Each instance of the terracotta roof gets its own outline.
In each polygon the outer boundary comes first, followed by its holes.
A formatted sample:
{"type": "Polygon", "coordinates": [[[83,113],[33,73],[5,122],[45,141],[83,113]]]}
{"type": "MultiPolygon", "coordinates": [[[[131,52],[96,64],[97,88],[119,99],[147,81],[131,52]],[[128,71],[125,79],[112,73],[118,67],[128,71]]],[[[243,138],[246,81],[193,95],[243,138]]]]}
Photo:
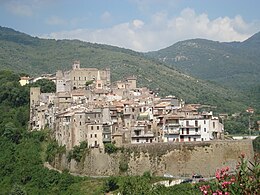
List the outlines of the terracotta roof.
{"type": "Polygon", "coordinates": [[[168,102],[162,102],[160,103],[154,106],[156,107],[154,108],[159,107],[165,107],[170,105],[172,103],[168,102]]]}

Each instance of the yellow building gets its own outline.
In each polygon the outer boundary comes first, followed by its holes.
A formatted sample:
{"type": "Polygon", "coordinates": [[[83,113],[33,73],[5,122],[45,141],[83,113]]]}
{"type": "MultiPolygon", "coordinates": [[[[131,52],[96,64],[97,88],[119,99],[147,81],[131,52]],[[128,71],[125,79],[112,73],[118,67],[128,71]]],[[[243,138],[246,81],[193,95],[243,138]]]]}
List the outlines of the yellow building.
{"type": "Polygon", "coordinates": [[[29,82],[30,78],[28,77],[20,77],[20,78],[19,82],[21,86],[23,86],[27,84],[29,84],[29,82]]]}

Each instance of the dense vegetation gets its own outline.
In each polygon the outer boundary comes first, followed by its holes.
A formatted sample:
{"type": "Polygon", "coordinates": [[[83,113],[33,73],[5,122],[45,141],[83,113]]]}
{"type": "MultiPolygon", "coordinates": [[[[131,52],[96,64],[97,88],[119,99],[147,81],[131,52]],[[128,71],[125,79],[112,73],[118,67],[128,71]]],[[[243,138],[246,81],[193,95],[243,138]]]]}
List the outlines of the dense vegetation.
{"type": "Polygon", "coordinates": [[[199,39],[188,40],[179,42],[171,46],[161,50],[147,53],[146,55],[163,62],[168,66],[175,68],[180,71],[197,78],[210,81],[229,88],[233,90],[238,90],[247,97],[248,105],[260,108],[259,104],[260,94],[259,90],[260,88],[260,63],[259,65],[260,57],[260,32],[243,42],[229,43],[222,43],[214,41],[199,39]]]}
{"type": "MultiPolygon", "coordinates": [[[[145,172],[143,176],[124,176],[104,178],[99,178],[77,177],[70,175],[66,170],[62,173],[48,169],[43,166],[44,161],[53,161],[56,154],[64,153],[66,148],[58,146],[56,142],[49,138],[48,131],[34,132],[28,132],[26,129],[28,118],[28,114],[29,86],[19,86],[19,75],[9,71],[0,71],[0,95],[1,99],[0,106],[3,110],[0,114],[0,182],[1,194],[80,194],[103,194],[106,192],[110,192],[135,195],[140,194],[158,195],[177,194],[200,194],[199,185],[186,184],[176,185],[168,188],[161,185],[152,185],[157,181],[162,180],[162,178],[152,177],[149,172],[145,172]]],[[[79,146],[75,147],[69,154],[70,158],[80,161],[86,152],[86,142],[82,142],[79,146]]],[[[54,89],[53,84],[46,81],[38,81],[33,86],[40,86],[45,90],[42,92],[50,92],[54,89]]],[[[112,143],[106,146],[106,152],[113,153],[117,150],[112,143]]],[[[123,173],[128,168],[122,160],[120,169],[123,173]]],[[[259,149],[259,138],[254,143],[255,148],[259,149]]]]}
{"type": "MultiPolygon", "coordinates": [[[[87,177],[77,177],[70,175],[66,170],[62,173],[44,168],[43,164],[46,160],[52,162],[56,154],[65,153],[65,147],[59,147],[56,142],[50,139],[48,131],[34,132],[27,132],[27,127],[28,115],[29,111],[28,107],[29,93],[29,86],[19,86],[19,75],[9,71],[0,71],[0,106],[3,110],[0,113],[0,187],[0,194],[74,194],[104,194],[104,192],[116,190],[124,194],[141,194],[138,192],[153,194],[155,193],[150,193],[152,188],[152,181],[150,176],[136,177],[117,177],[116,182],[111,178],[92,179],[87,177]]],[[[79,146],[75,147],[68,155],[79,162],[86,151],[86,142],[82,142],[79,146]]],[[[38,81],[32,86],[40,86],[45,90],[42,92],[51,92],[53,89],[53,84],[46,81],[38,81]]],[[[156,189],[157,194],[172,194],[171,189],[160,186],[156,189]]],[[[188,192],[194,189],[190,184],[187,189],[179,187],[171,188],[180,191],[188,192]]]]}
{"type": "Polygon", "coordinates": [[[258,129],[257,121],[259,121],[260,119],[260,114],[258,109],[254,114],[252,114],[245,112],[239,114],[235,116],[230,116],[225,120],[221,122],[224,123],[225,128],[226,129],[224,130],[230,134],[251,135],[259,135],[260,133],[257,129],[258,129]]]}
{"type": "Polygon", "coordinates": [[[247,90],[256,86],[259,85],[260,79],[260,67],[259,63],[260,55],[259,51],[260,47],[259,40],[260,42],[260,33],[257,33],[249,39],[243,42],[229,43],[223,43],[201,39],[197,39],[182,41],[164,49],[157,51],[148,53],[148,55],[166,62],[167,64],[196,77],[206,80],[214,81],[225,86],[234,87],[238,89],[247,90]]]}
{"type": "MultiPolygon", "coordinates": [[[[29,115],[29,89],[31,85],[19,86],[19,75],[6,69],[17,71],[21,69],[28,74],[36,75],[42,73],[49,73],[54,72],[58,69],[69,69],[73,60],[80,60],[83,67],[111,68],[113,81],[134,74],[138,76],[139,85],[147,86],[165,95],[173,94],[189,102],[210,104],[218,106],[218,111],[225,112],[232,112],[244,110],[251,104],[255,105],[259,104],[260,87],[256,85],[248,96],[217,85],[213,83],[195,79],[166,66],[162,63],[147,59],[142,54],[127,50],[110,46],[86,43],[78,41],[60,41],[39,39],[5,28],[0,28],[0,111],[0,194],[102,194],[109,191],[121,192],[123,194],[200,194],[198,187],[188,184],[184,184],[167,188],[160,185],[153,187],[154,179],[148,174],[137,177],[116,177],[96,179],[75,177],[65,171],[61,174],[43,167],[43,161],[53,161],[56,154],[65,152],[63,147],[59,147],[56,142],[49,139],[47,132],[26,132],[29,115]]],[[[228,133],[247,133],[248,115],[243,113],[237,117],[229,117],[225,122],[228,133]]],[[[47,80],[39,80],[32,86],[41,86],[42,92],[55,92],[55,85],[47,80]]],[[[84,143],[80,146],[75,148],[68,156],[80,161],[86,152],[84,143]]],[[[255,121],[259,119],[259,108],[251,117],[255,127],[255,121]]],[[[117,152],[113,145],[107,145],[106,152],[110,153],[117,152]]],[[[124,172],[128,168],[122,161],[120,170],[124,172]]],[[[255,139],[254,146],[259,149],[259,139],[255,139]]],[[[252,54],[258,50],[250,50],[252,54]]]]}
{"type": "Polygon", "coordinates": [[[217,111],[222,112],[232,112],[244,110],[251,102],[247,96],[239,92],[208,82],[185,75],[171,67],[171,69],[160,62],[148,59],[144,54],[121,48],[104,45],[88,43],[75,40],[50,40],[35,38],[25,34],[6,28],[0,27],[0,69],[8,69],[17,71],[22,69],[25,73],[33,75],[38,75],[42,73],[55,73],[58,69],[69,70],[74,60],[81,60],[81,67],[111,68],[112,81],[122,79],[127,76],[137,75],[138,79],[138,86],[146,86],[162,95],[174,95],[185,100],[186,102],[193,103],[210,104],[217,107],[217,111]]]}

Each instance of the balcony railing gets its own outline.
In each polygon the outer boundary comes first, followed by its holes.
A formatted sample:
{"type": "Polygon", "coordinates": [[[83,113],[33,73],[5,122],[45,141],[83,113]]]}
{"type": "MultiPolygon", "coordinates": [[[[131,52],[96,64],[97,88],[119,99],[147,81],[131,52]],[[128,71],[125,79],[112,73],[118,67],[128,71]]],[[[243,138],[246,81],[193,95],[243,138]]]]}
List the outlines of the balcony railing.
{"type": "Polygon", "coordinates": [[[194,131],[189,131],[187,134],[187,131],[182,132],[181,130],[180,133],[182,135],[201,135],[201,131],[196,132],[194,131]]]}
{"type": "Polygon", "coordinates": [[[178,130],[166,130],[165,133],[168,134],[180,134],[180,131],[178,130]]]}

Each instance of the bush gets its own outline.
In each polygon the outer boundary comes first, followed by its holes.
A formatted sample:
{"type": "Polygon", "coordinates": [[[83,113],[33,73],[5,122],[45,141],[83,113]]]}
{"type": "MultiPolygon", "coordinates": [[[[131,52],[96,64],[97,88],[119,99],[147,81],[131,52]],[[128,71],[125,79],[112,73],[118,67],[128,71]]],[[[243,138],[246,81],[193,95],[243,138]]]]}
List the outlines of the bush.
{"type": "Polygon", "coordinates": [[[249,161],[245,159],[245,155],[243,153],[240,158],[240,161],[237,166],[235,175],[231,175],[228,173],[229,169],[228,167],[224,168],[220,170],[217,170],[216,175],[216,181],[207,185],[204,185],[200,187],[201,192],[205,195],[207,194],[211,195],[218,195],[223,194],[228,195],[230,194],[235,195],[239,194],[248,195],[248,194],[255,195],[260,194],[260,165],[259,156],[255,156],[254,161],[254,162],[249,161]]]}
{"type": "Polygon", "coordinates": [[[120,161],[119,166],[119,170],[122,172],[126,172],[128,169],[128,163],[124,161],[120,161]]]}
{"type": "Polygon", "coordinates": [[[253,141],[253,147],[255,152],[260,154],[260,136],[256,137],[253,141]]]}
{"type": "Polygon", "coordinates": [[[79,146],[74,146],[72,150],[69,153],[67,159],[68,157],[68,161],[71,161],[71,159],[75,159],[78,162],[80,162],[84,156],[88,145],[86,141],[82,141],[84,142],[81,142],[79,146]]]}
{"type": "Polygon", "coordinates": [[[119,180],[115,177],[110,177],[104,182],[103,186],[103,190],[104,192],[108,192],[116,190],[119,188],[118,181],[119,180]]]}
{"type": "Polygon", "coordinates": [[[50,162],[49,163],[53,162],[57,154],[60,154],[65,153],[65,147],[62,147],[58,145],[57,141],[52,140],[48,145],[47,147],[46,154],[46,161],[50,162]]]}
{"type": "Polygon", "coordinates": [[[105,150],[105,152],[109,154],[116,153],[118,149],[113,143],[106,143],[104,144],[105,150]]]}

